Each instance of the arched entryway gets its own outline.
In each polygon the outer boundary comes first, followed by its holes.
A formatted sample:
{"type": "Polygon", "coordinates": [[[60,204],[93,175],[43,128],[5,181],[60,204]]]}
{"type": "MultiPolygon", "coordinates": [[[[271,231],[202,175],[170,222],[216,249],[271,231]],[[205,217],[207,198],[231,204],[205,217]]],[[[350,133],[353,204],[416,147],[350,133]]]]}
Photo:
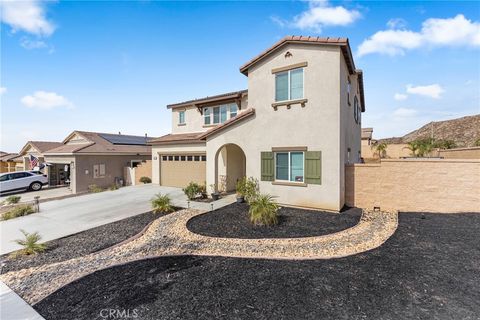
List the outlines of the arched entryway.
{"type": "Polygon", "coordinates": [[[221,192],[228,192],[235,191],[237,181],[246,175],[246,156],[242,149],[237,144],[225,144],[217,150],[215,157],[215,182],[217,190],[221,192]]]}

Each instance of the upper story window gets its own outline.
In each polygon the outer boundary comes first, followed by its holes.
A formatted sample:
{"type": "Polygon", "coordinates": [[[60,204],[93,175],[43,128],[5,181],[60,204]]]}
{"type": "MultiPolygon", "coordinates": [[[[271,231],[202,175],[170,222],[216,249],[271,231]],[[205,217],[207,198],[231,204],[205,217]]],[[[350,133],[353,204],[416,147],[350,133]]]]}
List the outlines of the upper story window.
{"type": "Polygon", "coordinates": [[[303,99],[304,95],[304,81],[303,68],[299,68],[293,69],[287,71],[281,72],[275,74],[275,102],[291,100],[303,99]]]}
{"type": "Polygon", "coordinates": [[[203,108],[204,120],[204,124],[207,125],[215,124],[219,124],[223,123],[229,119],[235,117],[237,114],[238,106],[234,103],[223,105],[212,107],[207,107],[203,108]]]}
{"type": "Polygon", "coordinates": [[[179,111],[178,125],[179,124],[185,124],[185,111],[179,111]]]}

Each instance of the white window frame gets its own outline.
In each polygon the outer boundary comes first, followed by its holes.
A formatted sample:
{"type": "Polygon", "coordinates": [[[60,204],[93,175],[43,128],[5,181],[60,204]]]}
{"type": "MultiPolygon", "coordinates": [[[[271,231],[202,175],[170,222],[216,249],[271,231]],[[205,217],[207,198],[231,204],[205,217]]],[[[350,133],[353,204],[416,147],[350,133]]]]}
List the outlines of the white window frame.
{"type": "Polygon", "coordinates": [[[293,183],[304,184],[305,182],[305,152],[303,151],[276,151],[278,152],[274,152],[274,181],[283,182],[293,183]],[[302,171],[303,181],[291,181],[291,153],[302,153],[303,159],[303,166],[302,171]],[[288,180],[278,179],[277,178],[277,154],[284,154],[284,153],[288,154],[288,180]]]}
{"type": "Polygon", "coordinates": [[[186,114],[185,110],[182,110],[178,112],[178,124],[181,125],[186,123],[186,114]],[[183,123],[181,118],[181,116],[183,113],[183,123]]]}
{"type": "Polygon", "coordinates": [[[103,162],[102,164],[97,164],[93,165],[93,178],[104,178],[106,175],[106,166],[103,162]],[[102,170],[103,171],[103,175],[102,172],[102,170]],[[102,169],[103,167],[103,170],[102,169]]]}
{"type": "Polygon", "coordinates": [[[305,68],[303,67],[299,67],[301,68],[296,68],[276,73],[275,72],[275,76],[274,81],[275,81],[274,88],[274,100],[275,102],[279,102],[292,101],[291,96],[291,74],[290,76],[291,71],[302,69],[302,96],[303,97],[294,99],[295,100],[305,99],[305,68]],[[287,73],[288,85],[287,91],[288,95],[287,96],[287,100],[277,100],[276,93],[277,89],[276,84],[276,79],[277,75],[284,74],[287,73]]]}
{"type": "Polygon", "coordinates": [[[227,104],[222,104],[203,108],[203,114],[204,122],[203,122],[205,126],[218,125],[222,124],[232,118],[238,115],[239,108],[237,104],[235,103],[225,103],[227,104]],[[219,109],[219,122],[214,122],[214,111],[215,107],[219,109]],[[221,110],[222,106],[226,108],[226,118],[224,122],[221,121],[221,110]],[[230,108],[232,105],[236,105],[237,111],[236,115],[232,117],[231,115],[230,108]],[[208,113],[209,120],[210,119],[209,124],[205,123],[205,119],[207,118],[206,114],[206,110],[208,110],[209,115],[208,113]]]}

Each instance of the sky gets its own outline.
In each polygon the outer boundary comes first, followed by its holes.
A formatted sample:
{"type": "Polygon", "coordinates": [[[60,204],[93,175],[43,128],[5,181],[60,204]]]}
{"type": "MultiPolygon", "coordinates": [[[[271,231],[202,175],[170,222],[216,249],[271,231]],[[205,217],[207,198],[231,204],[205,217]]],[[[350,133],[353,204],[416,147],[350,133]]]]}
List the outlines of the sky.
{"type": "Polygon", "coordinates": [[[122,1],[22,1],[0,0],[0,103],[0,147],[1,151],[18,152],[28,140],[61,141],[74,130],[157,136],[171,132],[171,113],[165,108],[168,104],[247,88],[247,78],[239,72],[239,67],[286,35],[349,37],[356,66],[364,71],[366,111],[362,116],[362,127],[374,127],[374,138],[401,136],[431,121],[445,120],[480,113],[480,2],[438,1],[328,1],[200,2],[122,1]]]}

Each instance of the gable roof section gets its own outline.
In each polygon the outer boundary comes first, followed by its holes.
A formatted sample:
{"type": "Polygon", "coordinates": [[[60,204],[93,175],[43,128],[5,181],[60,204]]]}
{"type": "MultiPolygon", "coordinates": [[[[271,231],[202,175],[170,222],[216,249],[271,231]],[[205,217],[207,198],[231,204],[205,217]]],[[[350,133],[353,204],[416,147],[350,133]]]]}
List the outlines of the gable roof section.
{"type": "Polygon", "coordinates": [[[178,103],[166,105],[168,109],[170,109],[195,105],[207,104],[209,103],[220,102],[228,100],[241,99],[244,95],[248,94],[248,90],[244,90],[236,91],[207,97],[190,100],[178,103]]]}
{"type": "Polygon", "coordinates": [[[286,36],[269,48],[246,63],[240,67],[240,72],[244,74],[244,75],[248,75],[248,69],[255,64],[262,60],[269,55],[285,45],[291,43],[301,44],[318,45],[328,45],[339,46],[341,49],[348,67],[350,74],[355,74],[355,67],[352,54],[349,43],[348,38],[330,37],[323,37],[301,36],[286,36]]]}
{"type": "Polygon", "coordinates": [[[12,154],[6,153],[4,153],[4,154],[0,156],[0,161],[6,161],[4,162],[11,161],[15,161],[13,160],[19,156],[19,154],[15,153],[10,153],[12,154]]]}
{"type": "Polygon", "coordinates": [[[156,139],[151,140],[150,143],[153,145],[167,145],[184,144],[201,143],[205,143],[206,138],[211,135],[219,132],[231,126],[236,123],[243,121],[244,119],[254,115],[256,109],[250,108],[245,110],[238,113],[235,117],[228,120],[222,124],[214,127],[205,132],[200,132],[177,134],[168,134],[156,139]]]}
{"type": "Polygon", "coordinates": [[[19,153],[20,154],[24,154],[27,149],[30,146],[35,149],[40,153],[42,154],[51,149],[61,146],[63,144],[60,142],[40,141],[28,141],[24,146],[19,153]]]}
{"type": "MultiPolygon", "coordinates": [[[[65,139],[62,145],[45,153],[49,155],[68,154],[94,154],[98,153],[105,154],[148,154],[152,151],[146,140],[145,145],[115,144],[101,136],[103,135],[108,137],[119,136],[123,136],[120,135],[82,131],[74,131],[65,139]],[[87,141],[84,143],[67,144],[70,138],[77,135],[80,136],[87,141]]],[[[126,136],[124,137],[129,138],[133,137],[137,139],[144,138],[146,137],[138,136],[126,136]]]]}
{"type": "Polygon", "coordinates": [[[255,113],[255,109],[253,108],[249,108],[244,111],[239,113],[238,114],[238,115],[228,120],[222,124],[215,127],[203,133],[199,136],[199,139],[206,139],[207,137],[219,132],[249,117],[254,115],[255,113]]]}

